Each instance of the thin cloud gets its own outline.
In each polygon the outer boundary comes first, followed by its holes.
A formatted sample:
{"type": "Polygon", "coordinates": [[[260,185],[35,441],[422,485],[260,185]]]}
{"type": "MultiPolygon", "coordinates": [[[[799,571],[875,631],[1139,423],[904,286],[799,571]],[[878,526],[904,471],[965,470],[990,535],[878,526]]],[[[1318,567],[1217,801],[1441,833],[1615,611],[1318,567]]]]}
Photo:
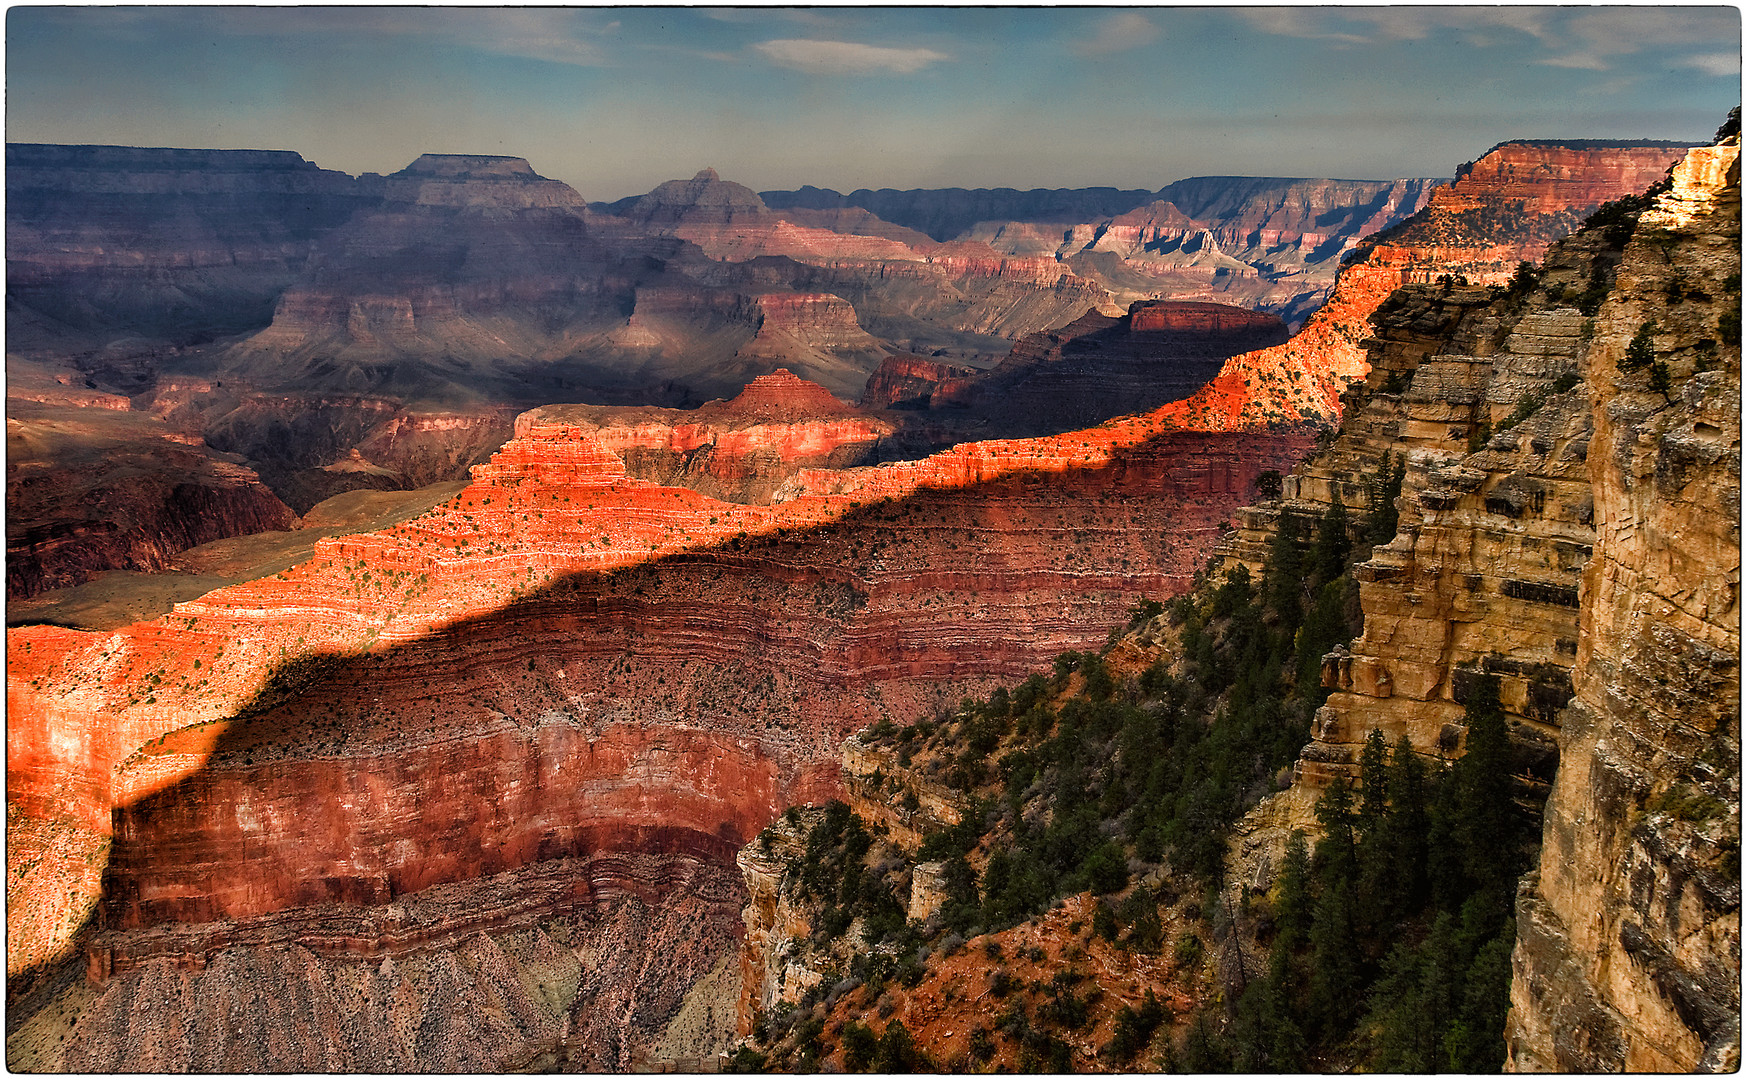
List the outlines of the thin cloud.
{"type": "Polygon", "coordinates": [[[1570,69],[1604,71],[1611,69],[1609,63],[1601,58],[1590,53],[1579,53],[1562,56],[1545,58],[1534,62],[1540,65],[1570,69]]]}
{"type": "MultiPolygon", "coordinates": [[[[1527,36],[1548,53],[1534,64],[1576,70],[1609,71],[1621,59],[1646,49],[1709,45],[1740,36],[1740,18],[1732,8],[1608,7],[1589,8],[1507,7],[1250,8],[1238,13],[1250,26],[1265,33],[1349,45],[1375,45],[1389,42],[1422,41],[1438,34],[1455,34],[1470,45],[1482,48],[1522,43],[1527,36]]],[[[1730,58],[1708,53],[1675,63],[1709,73],[1729,76],[1739,69],[1739,62],[1730,58]]]]}
{"type": "MultiPolygon", "coordinates": [[[[603,23],[594,12],[555,9],[302,7],[270,8],[218,6],[198,9],[199,32],[245,37],[329,36],[357,40],[372,34],[388,38],[436,40],[504,55],[581,66],[601,66],[613,63],[613,56],[589,39],[619,30],[618,20],[603,23]]],[[[147,24],[172,31],[190,24],[190,9],[162,8],[131,15],[127,9],[82,9],[102,13],[92,24],[98,29],[124,32],[147,24]]]]}
{"type": "Polygon", "coordinates": [[[1738,76],[1741,72],[1741,57],[1736,54],[1707,54],[1690,57],[1680,62],[1682,66],[1693,68],[1709,75],[1724,77],[1738,76]]]}
{"type": "Polygon", "coordinates": [[[930,64],[951,59],[949,55],[927,48],[891,48],[852,42],[803,39],[777,39],[755,44],[753,48],[777,65],[813,75],[890,73],[905,74],[914,73],[930,64]]]}
{"type": "Polygon", "coordinates": [[[1158,28],[1143,13],[1130,11],[1112,15],[1102,21],[1093,37],[1073,43],[1070,47],[1072,51],[1081,56],[1105,55],[1147,45],[1158,37],[1158,28]]]}
{"type": "Polygon", "coordinates": [[[1326,40],[1346,44],[1369,44],[1371,38],[1343,31],[1337,31],[1318,13],[1299,8],[1246,8],[1236,12],[1240,18],[1254,28],[1269,34],[1314,40],[1326,40]]]}

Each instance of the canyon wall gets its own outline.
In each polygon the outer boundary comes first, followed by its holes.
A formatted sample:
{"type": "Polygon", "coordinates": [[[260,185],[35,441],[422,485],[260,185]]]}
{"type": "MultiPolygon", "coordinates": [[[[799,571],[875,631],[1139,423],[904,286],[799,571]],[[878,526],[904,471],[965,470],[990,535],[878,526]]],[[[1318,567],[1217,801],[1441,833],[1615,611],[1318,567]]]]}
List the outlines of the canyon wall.
{"type": "Polygon", "coordinates": [[[856,191],[848,195],[813,188],[761,194],[764,202],[781,214],[858,207],[944,242],[975,241],[1003,255],[1053,261],[1108,290],[1117,306],[1153,297],[1218,302],[1266,310],[1296,325],[1325,299],[1341,255],[1364,236],[1393,224],[1420,209],[1437,181],[1422,179],[1368,181],[1199,176],[1175,182],[1155,192],[1101,188],[1051,191],[975,190],[856,191]]]}
{"type": "Polygon", "coordinates": [[[202,445],[197,437],[165,427],[140,414],[126,411],[127,399],[120,399],[121,409],[38,404],[9,398],[7,424],[7,597],[22,598],[80,583],[106,570],[162,571],[176,554],[192,546],[230,536],[294,527],[298,517],[250,469],[202,445]]]}
{"type": "Polygon", "coordinates": [[[275,298],[300,272],[313,242],[380,197],[380,178],[357,178],[318,167],[290,151],[187,150],[8,143],[6,217],[9,350],[32,347],[69,334],[89,348],[126,334],[182,344],[266,325],[275,298]]]}
{"type": "MultiPolygon", "coordinates": [[[[863,416],[789,377],[771,377],[723,407],[718,442],[749,420],[794,460],[772,503],[750,506],[634,479],[603,435],[630,444],[643,435],[566,422],[560,409],[535,413],[450,504],[377,533],[319,541],[314,559],[267,579],[226,588],[112,635],[29,627],[9,631],[9,798],[20,861],[10,865],[9,964],[17,988],[61,993],[46,976],[79,951],[100,991],[71,1033],[63,1061],[109,1062],[133,995],[178,979],[204,1002],[261,993],[259,963],[274,950],[301,950],[313,1007],[362,969],[350,957],[445,950],[478,916],[415,919],[395,909],[437,897],[558,863],[641,851],[664,866],[721,865],[788,803],[823,800],[836,790],[837,742],[849,728],[914,713],[993,679],[1014,679],[1064,650],[1098,642],[1139,598],[1181,590],[1259,470],[1284,467],[1308,445],[1305,435],[1210,438],[1170,431],[1144,416],[1057,438],[969,444],[922,461],[846,469],[814,466],[813,453],[863,416]]],[[[282,1064],[273,1048],[225,1040],[196,1060],[282,1064]]],[[[617,919],[623,893],[565,900],[592,920],[617,919]]],[[[707,913],[708,941],[728,940],[739,898],[707,913]]],[[[138,1032],[166,1062],[189,1052],[156,1028],[138,1032]]],[[[510,907],[547,918],[544,885],[510,907]]],[[[641,902],[652,911],[681,901],[659,888],[641,902]]],[[[513,882],[479,896],[522,896],[513,882]]]]}
{"type": "Polygon", "coordinates": [[[1675,172],[1673,189],[1642,214],[1620,267],[1616,288],[1600,311],[1584,370],[1594,422],[1587,472],[1594,499],[1595,552],[1582,574],[1573,699],[1561,715],[1561,766],[1548,803],[1540,869],[1521,883],[1509,1037],[1512,1066],[1521,1070],[1730,1071],[1740,1068],[1740,351],[1740,186],[1738,141],[1693,151],[1675,172]],[[1664,365],[1671,387],[1658,390],[1650,364],[1624,371],[1633,338],[1652,327],[1654,364],[1664,365]]]}
{"type": "Polygon", "coordinates": [[[1231,846],[1235,876],[1265,881],[1291,828],[1316,829],[1313,804],[1335,775],[1355,776],[1361,743],[1374,728],[1437,761],[1462,753],[1464,692],[1474,674],[1499,675],[1519,797],[1548,799],[1539,867],[1521,881],[1507,1045],[1518,1069],[1688,1071],[1739,1067],[1738,705],[1740,176],[1735,141],[1690,152],[1656,200],[1551,246],[1541,267],[1505,286],[1405,285],[1374,313],[1369,378],[1348,390],[1340,434],[1283,480],[1281,501],[1245,511],[1220,557],[1257,571],[1285,517],[1306,529],[1339,499],[1362,543],[1391,465],[1402,468],[1396,532],[1354,567],[1364,628],[1357,640],[1324,658],[1323,684],[1333,689],[1294,770],[1294,785],[1252,811],[1231,846]]]}

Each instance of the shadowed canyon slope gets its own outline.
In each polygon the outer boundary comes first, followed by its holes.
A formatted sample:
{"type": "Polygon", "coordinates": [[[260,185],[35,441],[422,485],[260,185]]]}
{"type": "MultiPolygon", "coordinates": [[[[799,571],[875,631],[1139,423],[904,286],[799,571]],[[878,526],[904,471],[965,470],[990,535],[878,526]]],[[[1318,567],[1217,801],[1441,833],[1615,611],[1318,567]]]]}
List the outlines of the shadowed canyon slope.
{"type": "MultiPolygon", "coordinates": [[[[534,412],[453,503],[378,533],[318,542],[314,559],[269,579],[228,588],[111,636],[29,627],[10,631],[10,782],[19,852],[14,891],[11,966],[25,977],[66,954],[102,872],[102,934],[88,943],[93,974],[111,979],[82,1022],[94,1040],[145,984],[180,964],[243,994],[252,950],[296,945],[318,959],[432,948],[481,926],[511,932],[491,911],[527,911],[528,925],[583,912],[590,927],[630,902],[665,912],[690,865],[721,866],[783,806],[834,791],[836,741],[848,728],[909,711],[992,677],[1014,677],[1063,649],[1099,640],[1139,597],[1182,589],[1258,470],[1286,466],[1308,441],[1171,433],[1145,417],[1055,438],[972,443],[918,462],[841,470],[831,458],[869,434],[863,415],[782,373],[704,415],[556,407],[534,412]],[[628,477],[628,460],[702,486],[745,480],[730,436],[758,428],[758,466],[787,476],[769,505],[733,503],[628,477]],[[585,859],[592,887],[555,894],[540,866],[585,859]],[[714,457],[677,468],[702,419],[713,424],[714,457]]],[[[580,1061],[624,1067],[630,1048],[601,1033],[569,1040],[580,1061]]],[[[531,1048],[487,1042],[469,1065],[493,1068],[531,1048]]],[[[118,1064],[101,1039],[58,1061],[118,1064]]],[[[310,959],[312,979],[338,978],[349,960],[310,959]]],[[[705,920],[721,934],[736,908],[728,903],[705,920]]],[[[360,1066],[400,1060],[378,1055],[345,1059],[360,1066]]]]}

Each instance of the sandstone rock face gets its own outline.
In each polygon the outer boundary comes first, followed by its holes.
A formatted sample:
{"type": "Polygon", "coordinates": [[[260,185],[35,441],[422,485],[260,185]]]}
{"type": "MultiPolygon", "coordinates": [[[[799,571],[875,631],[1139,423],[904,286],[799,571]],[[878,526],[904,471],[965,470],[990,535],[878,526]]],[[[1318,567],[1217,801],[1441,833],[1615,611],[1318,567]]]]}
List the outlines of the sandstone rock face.
{"type": "Polygon", "coordinates": [[[1313,521],[1337,498],[1357,515],[1376,497],[1372,485],[1395,454],[1405,463],[1396,536],[1355,567],[1365,624],[1360,638],[1324,659],[1323,682],[1335,690],[1317,716],[1290,790],[1262,803],[1239,830],[1232,854],[1237,877],[1263,880],[1290,828],[1315,829],[1311,804],[1335,774],[1353,774],[1361,742],[1375,728],[1434,759],[1461,753],[1464,672],[1499,674],[1521,789],[1550,791],[1540,867],[1521,882],[1508,1046],[1514,1068],[1588,1071],[1734,1069],[1739,1061],[1738,705],[1739,439],[1739,175],[1734,144],[1692,151],[1621,251],[1602,228],[1578,234],[1552,247],[1531,288],[1406,285],[1375,312],[1370,377],[1348,391],[1340,436],[1285,479],[1279,504],[1245,511],[1222,554],[1257,569],[1282,515],[1313,521]],[[1649,336],[1669,392],[1650,390],[1650,360],[1635,372],[1617,368],[1640,329],[1654,322],[1649,336]],[[1598,282],[1607,299],[1583,314],[1598,282]]]}
{"type": "Polygon", "coordinates": [[[1341,390],[1366,370],[1365,344],[1370,314],[1401,284],[1432,283],[1439,277],[1464,277],[1478,284],[1502,284],[1522,261],[1539,261],[1552,241],[1576,229],[1588,214],[1605,201],[1640,192],[1659,179],[1683,151],[1666,144],[1573,149],[1554,144],[1503,144],[1461,170],[1454,184],[1432,190],[1423,209],[1366,239],[1346,259],[1325,302],[1287,345],[1233,358],[1216,378],[1172,415],[1186,425],[1220,430],[1286,420],[1331,421],[1339,416],[1341,390]]]}
{"type": "Polygon", "coordinates": [[[740,997],[737,1010],[737,1033],[751,1035],[755,1016],[785,1002],[795,1002],[824,979],[820,972],[791,958],[798,944],[813,932],[812,906],[796,902],[791,889],[785,889],[788,862],[805,853],[807,832],[824,814],[816,808],[801,809],[792,821],[786,816],[773,821],[755,845],[746,845],[735,858],[750,897],[742,913],[745,930],[740,949],[740,997]],[[768,847],[762,843],[764,837],[771,838],[768,847]]]}
{"type": "Polygon", "coordinates": [[[1534,142],[1501,143],[1475,162],[1462,166],[1454,183],[1436,192],[1423,212],[1370,239],[1365,247],[1404,249],[1410,259],[1402,281],[1429,281],[1434,275],[1462,273],[1476,281],[1499,282],[1513,272],[1518,261],[1538,261],[1552,242],[1576,229],[1588,213],[1605,202],[1642,191],[1663,178],[1688,149],[1682,144],[1609,145],[1600,147],[1534,142]]]}
{"type": "Polygon", "coordinates": [[[1513,1067],[1522,1070],[1728,1071],[1740,1068],[1740,780],[1739,765],[1740,335],[1719,334],[1718,318],[1739,318],[1740,206],[1738,140],[1724,145],[1694,150],[1676,170],[1674,188],[1641,216],[1585,361],[1595,428],[1587,465],[1594,498],[1595,556],[1583,572],[1572,702],[1562,715],[1561,766],[1547,807],[1541,867],[1521,885],[1508,1043],[1513,1067]],[[1646,388],[1647,374],[1616,367],[1640,328],[1654,322],[1654,356],[1672,372],[1668,396],[1646,388]]]}
{"type": "MultiPolygon", "coordinates": [[[[348,959],[408,948],[460,956],[453,932],[498,932],[467,921],[408,922],[390,909],[405,897],[632,851],[720,866],[786,804],[821,801],[837,791],[837,743],[845,731],[1036,667],[1058,652],[1098,641],[1138,598],[1182,589],[1258,470],[1281,467],[1304,449],[1305,436],[1199,438],[1140,417],[1065,437],[970,444],[923,461],[864,468],[796,467],[769,505],[735,504],[634,479],[609,443],[547,412],[532,415],[452,503],[377,533],[318,541],[314,558],[277,576],[213,592],[161,619],[100,636],[36,626],[9,631],[9,807],[36,839],[14,850],[54,854],[55,866],[13,866],[10,971],[24,980],[78,948],[103,985],[144,987],[170,966],[198,970],[220,996],[252,982],[262,950],[304,949],[312,994],[358,968],[348,959]],[[84,919],[98,868],[106,875],[97,937],[84,919]]],[[[798,466],[869,421],[816,388],[779,374],[719,409],[718,443],[750,423],[798,466]]],[[[128,999],[113,998],[66,1051],[100,1063],[128,999]]],[[[165,1061],[182,1060],[175,1026],[148,1037],[165,1061]]]]}

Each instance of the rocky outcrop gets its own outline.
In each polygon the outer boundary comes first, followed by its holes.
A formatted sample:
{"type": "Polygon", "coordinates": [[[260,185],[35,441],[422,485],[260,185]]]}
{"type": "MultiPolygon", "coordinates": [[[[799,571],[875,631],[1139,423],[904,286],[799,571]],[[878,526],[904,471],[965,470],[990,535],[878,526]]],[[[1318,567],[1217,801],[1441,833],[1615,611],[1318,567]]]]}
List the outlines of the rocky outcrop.
{"type": "Polygon", "coordinates": [[[947,384],[969,379],[979,374],[979,369],[908,355],[888,357],[868,380],[861,401],[863,407],[877,409],[909,409],[928,408],[932,399],[947,384]]]}
{"type": "Polygon", "coordinates": [[[622,458],[629,476],[683,487],[733,502],[768,503],[776,491],[803,468],[839,469],[876,462],[880,442],[894,433],[895,424],[847,405],[820,386],[780,369],[752,380],[733,400],[709,402],[695,410],[586,406],[552,406],[527,413],[517,420],[519,436],[548,425],[572,426],[622,458]]]}
{"type": "Polygon", "coordinates": [[[431,206],[519,209],[538,207],[583,207],[587,203],[566,184],[539,176],[525,159],[516,157],[477,155],[425,154],[404,169],[386,178],[383,195],[387,202],[431,206]]]}
{"type": "Polygon", "coordinates": [[[1424,210],[1396,226],[1369,237],[1363,246],[1368,252],[1384,247],[1383,262],[1404,261],[1402,282],[1423,282],[1443,274],[1462,274],[1477,282],[1500,283],[1523,261],[1538,262],[1551,243],[1576,229],[1591,210],[1622,195],[1637,194],[1662,179],[1688,148],[1675,142],[1600,144],[1521,141],[1498,144],[1479,159],[1460,167],[1452,184],[1435,192],[1424,210]]]}
{"type": "MultiPolygon", "coordinates": [[[[579,426],[537,413],[445,507],[373,534],[319,541],[311,561],[177,606],[171,616],[102,636],[35,627],[9,631],[9,802],[16,822],[65,822],[56,857],[62,866],[106,867],[100,934],[91,942],[84,877],[14,868],[15,922],[10,967],[24,979],[73,948],[85,948],[98,978],[129,987],[168,964],[219,970],[287,944],[321,957],[333,940],[360,956],[380,947],[455,951],[384,914],[400,898],[550,863],[634,851],[721,865],[788,803],[821,800],[836,789],[836,743],[847,729],[919,709],[933,696],[1024,673],[1062,650],[1098,641],[1139,597],[1181,590],[1257,471],[1291,461],[1305,440],[1183,436],[1140,418],[1072,436],[968,445],[924,461],[873,468],[798,468],[769,505],[734,504],[629,478],[625,460],[579,426]],[[323,905],[353,905],[384,929],[332,930],[323,905]]],[[[861,414],[783,375],[720,407],[720,439],[743,423],[775,435],[811,424],[862,423],[861,414]]],[[[74,1040],[102,1062],[100,1026],[74,1040]]]]}
{"type": "Polygon", "coordinates": [[[1571,232],[1602,202],[1641,192],[1662,176],[1682,151],[1669,144],[1635,144],[1576,150],[1553,144],[1508,143],[1462,168],[1454,184],[1432,190],[1428,205],[1399,223],[1368,237],[1347,255],[1327,300],[1287,345],[1235,358],[1202,391],[1171,413],[1180,424],[1219,430],[1290,420],[1331,421],[1339,417],[1341,390],[1366,370],[1365,344],[1371,314],[1398,286],[1447,278],[1457,283],[1500,284],[1511,276],[1521,261],[1539,261],[1551,242],[1571,232]]]}
{"type": "Polygon", "coordinates": [[[1675,171],[1673,188],[1641,215],[1584,362],[1594,423],[1587,469],[1594,504],[1595,550],[1578,589],[1575,695],[1561,716],[1561,765],[1547,809],[1541,866],[1521,884],[1508,1042],[1513,1066],[1522,1071],[1728,1071],[1740,1068],[1740,780],[1739,677],[1740,349],[1740,190],[1738,141],[1693,151],[1675,171]],[[1654,360],[1632,369],[1631,343],[1647,328],[1654,360]],[[1670,385],[1664,391],[1651,384],[1659,368],[1670,385]]]}

